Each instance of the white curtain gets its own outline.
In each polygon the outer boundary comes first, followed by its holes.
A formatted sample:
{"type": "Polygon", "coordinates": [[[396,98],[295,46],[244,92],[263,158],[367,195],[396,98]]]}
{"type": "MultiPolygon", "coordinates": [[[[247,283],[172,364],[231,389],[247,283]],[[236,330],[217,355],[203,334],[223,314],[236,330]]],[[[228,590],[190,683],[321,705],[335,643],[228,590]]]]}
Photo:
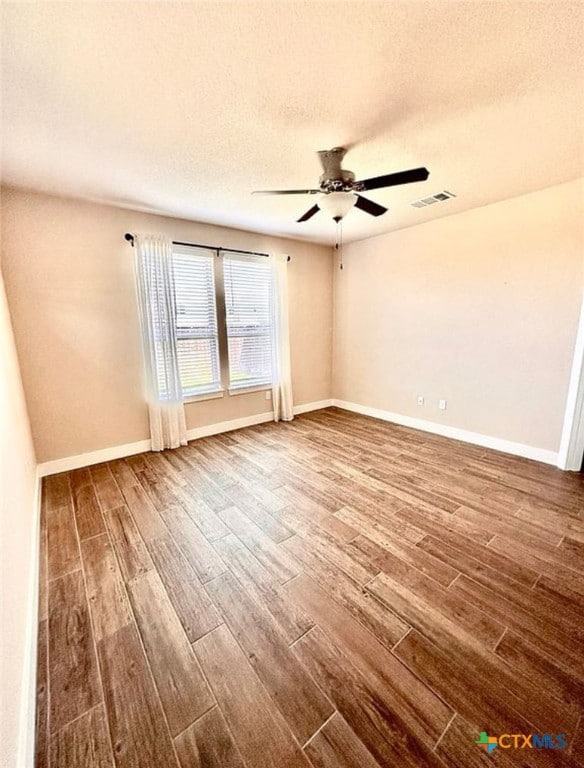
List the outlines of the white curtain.
{"type": "Polygon", "coordinates": [[[275,255],[270,257],[272,262],[273,272],[274,307],[274,375],[272,391],[273,408],[275,421],[283,420],[288,421],[293,420],[293,401],[291,375],[289,326],[287,255],[275,255]]]}
{"type": "Polygon", "coordinates": [[[176,332],[176,311],[173,270],[172,242],[168,237],[148,235],[137,235],[135,239],[136,247],[136,271],[146,376],[152,450],[158,451],[187,444],[185,414],[178,366],[176,332]]]}

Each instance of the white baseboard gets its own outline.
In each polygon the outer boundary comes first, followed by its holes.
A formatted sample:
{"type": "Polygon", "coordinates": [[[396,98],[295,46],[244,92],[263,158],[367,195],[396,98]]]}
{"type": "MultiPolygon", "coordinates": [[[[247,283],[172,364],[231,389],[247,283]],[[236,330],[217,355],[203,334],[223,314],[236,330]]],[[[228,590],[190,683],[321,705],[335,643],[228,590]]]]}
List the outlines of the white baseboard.
{"type": "Polygon", "coordinates": [[[329,407],[333,406],[333,402],[332,398],[327,400],[323,400],[294,406],[293,411],[294,415],[299,415],[311,411],[323,409],[329,407]]]}
{"type": "Polygon", "coordinates": [[[271,411],[255,415],[195,428],[187,430],[187,440],[195,440],[201,438],[235,430],[271,421],[273,420],[273,412],[271,411]]]}
{"type": "MultiPolygon", "coordinates": [[[[42,477],[121,458],[149,451],[151,447],[150,439],[116,446],[54,460],[39,464],[38,469],[39,477],[42,477]]],[[[271,421],[273,420],[273,411],[263,413],[195,428],[187,430],[187,440],[193,440],[271,421]]],[[[293,410],[295,415],[332,406],[333,400],[324,400],[295,406],[293,410]]]]}
{"type": "MultiPolygon", "coordinates": [[[[549,464],[557,466],[559,455],[555,452],[453,427],[439,423],[420,419],[341,400],[329,399],[295,406],[293,410],[295,415],[333,406],[412,428],[549,464]]],[[[150,440],[144,440],[133,443],[121,445],[42,463],[38,466],[39,477],[45,476],[130,456],[150,450],[150,440]]],[[[193,440],[271,421],[274,413],[269,411],[251,416],[194,428],[187,431],[187,439],[193,440]]]]}
{"type": "Polygon", "coordinates": [[[340,408],[400,425],[454,439],[548,464],[557,466],[558,460],[558,454],[552,451],[510,441],[504,439],[464,430],[444,424],[420,419],[341,400],[333,400],[333,405],[340,408]]]}
{"type": "Polygon", "coordinates": [[[30,569],[28,577],[28,599],[22,682],[17,763],[17,768],[33,768],[35,749],[36,689],[36,680],[39,607],[40,529],[41,493],[41,478],[37,470],[36,485],[33,503],[33,533],[30,544],[30,569]]]}
{"type": "Polygon", "coordinates": [[[145,452],[150,450],[151,440],[143,440],[137,442],[121,445],[111,447],[77,455],[66,457],[42,463],[38,465],[39,476],[42,477],[76,469],[145,452]]]}
{"type": "MultiPolygon", "coordinates": [[[[192,440],[227,432],[263,423],[272,421],[274,417],[273,411],[271,411],[251,416],[213,424],[188,430],[187,435],[188,440],[192,440]]],[[[299,415],[303,413],[332,406],[332,400],[319,401],[303,404],[293,407],[293,411],[294,415],[299,415]]]]}

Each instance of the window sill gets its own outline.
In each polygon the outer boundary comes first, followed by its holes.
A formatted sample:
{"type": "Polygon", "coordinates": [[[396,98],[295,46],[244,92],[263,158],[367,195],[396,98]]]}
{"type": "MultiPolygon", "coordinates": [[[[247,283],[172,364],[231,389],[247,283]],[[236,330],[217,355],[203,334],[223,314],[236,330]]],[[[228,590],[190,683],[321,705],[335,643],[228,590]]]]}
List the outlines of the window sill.
{"type": "Polygon", "coordinates": [[[254,386],[237,388],[229,389],[228,392],[229,396],[235,396],[245,394],[249,394],[257,392],[271,391],[273,385],[269,384],[268,385],[254,386]]]}
{"type": "Polygon", "coordinates": [[[183,401],[185,404],[203,401],[207,400],[218,399],[223,398],[224,394],[224,390],[222,389],[216,391],[189,396],[183,399],[183,401]]]}

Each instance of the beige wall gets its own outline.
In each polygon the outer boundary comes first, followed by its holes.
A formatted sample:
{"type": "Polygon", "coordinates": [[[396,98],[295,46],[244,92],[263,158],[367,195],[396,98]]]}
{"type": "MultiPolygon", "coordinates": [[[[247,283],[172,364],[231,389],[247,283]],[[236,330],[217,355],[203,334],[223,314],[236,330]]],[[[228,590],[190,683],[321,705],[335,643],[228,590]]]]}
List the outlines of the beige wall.
{"type": "Polygon", "coordinates": [[[584,248],[583,183],[577,181],[345,246],[344,271],[335,270],[334,396],[339,399],[542,448],[558,451],[583,286],[584,248]],[[437,399],[448,399],[447,411],[438,410],[437,399]],[[418,393],[427,399],[424,408],[415,405],[418,393]]]}
{"type": "MultiPolygon", "coordinates": [[[[2,203],[3,245],[3,267],[38,461],[42,462],[142,440],[148,438],[147,415],[142,393],[142,361],[134,282],[132,250],[122,237],[126,231],[163,232],[176,239],[230,247],[290,254],[289,274],[291,343],[294,399],[296,405],[331,398],[332,298],[332,266],[330,248],[79,201],[9,189],[4,191],[2,203]]],[[[263,392],[187,404],[187,427],[192,428],[270,411],[263,392]]]]}
{"type": "MultiPolygon", "coordinates": [[[[3,196],[3,267],[38,460],[45,461],[146,439],[149,433],[142,393],[142,366],[131,249],[122,238],[125,231],[167,232],[174,238],[249,249],[288,252],[293,257],[289,266],[293,376],[296,405],[335,398],[555,451],[559,443],[583,281],[582,182],[571,183],[346,246],[344,271],[334,270],[335,306],[334,379],[331,386],[331,262],[329,248],[41,194],[6,189],[3,196]],[[449,409],[439,412],[436,400],[446,397],[449,409]],[[426,406],[416,407],[416,395],[425,395],[426,406]]],[[[188,428],[264,413],[270,408],[262,392],[187,405],[188,428]]]]}
{"type": "Polygon", "coordinates": [[[16,766],[19,731],[27,725],[20,721],[22,697],[28,693],[27,680],[33,661],[28,655],[31,650],[27,633],[31,626],[31,618],[36,628],[36,617],[33,604],[36,594],[34,586],[36,573],[32,547],[37,543],[36,532],[37,519],[36,508],[36,463],[12,330],[2,277],[0,272],[0,590],[0,665],[0,707],[1,717],[0,740],[3,766],[16,766]]]}

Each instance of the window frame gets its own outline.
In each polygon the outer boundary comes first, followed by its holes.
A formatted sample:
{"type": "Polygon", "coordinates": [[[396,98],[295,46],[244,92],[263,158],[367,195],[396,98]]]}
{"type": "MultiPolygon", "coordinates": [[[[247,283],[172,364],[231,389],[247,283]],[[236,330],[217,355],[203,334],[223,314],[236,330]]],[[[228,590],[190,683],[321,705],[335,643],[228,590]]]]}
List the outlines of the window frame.
{"type": "MultiPolygon", "coordinates": [[[[273,355],[275,340],[275,317],[273,304],[272,309],[271,339],[272,343],[272,379],[269,383],[235,387],[231,386],[229,359],[229,342],[225,294],[224,258],[234,258],[244,261],[248,260],[263,263],[267,257],[227,252],[218,249],[210,254],[213,266],[214,300],[217,334],[217,340],[219,371],[219,385],[217,389],[195,394],[182,395],[184,404],[223,398],[226,392],[229,396],[236,396],[258,392],[272,391],[273,386],[274,372],[273,355]]],[[[196,246],[177,245],[173,244],[173,255],[189,256],[189,251],[197,252],[196,246]]],[[[177,341],[180,339],[177,331],[177,341]]]]}
{"type": "MultiPolygon", "coordinates": [[[[225,276],[224,271],[225,259],[230,259],[235,261],[256,263],[264,266],[266,257],[243,254],[231,253],[224,253],[223,257],[221,261],[223,301],[223,316],[225,324],[226,344],[225,350],[226,356],[227,368],[225,381],[230,395],[234,395],[246,393],[251,393],[255,391],[266,391],[272,389],[274,382],[275,321],[274,295],[273,292],[273,275],[270,276],[270,284],[271,294],[269,298],[270,305],[271,323],[269,329],[270,341],[271,373],[269,382],[258,383],[256,382],[246,385],[234,386],[231,381],[231,374],[229,356],[229,337],[227,323],[227,312],[225,298],[225,276]]],[[[250,334],[250,338],[255,337],[250,334]]],[[[256,334],[259,336],[264,334],[256,334]]]]}
{"type": "MultiPolygon", "coordinates": [[[[183,402],[193,402],[223,397],[223,378],[221,360],[220,333],[220,319],[218,315],[217,298],[217,278],[215,268],[215,260],[212,254],[203,254],[195,247],[173,244],[173,262],[176,257],[199,258],[208,258],[211,266],[211,270],[213,290],[212,304],[214,315],[215,334],[200,338],[214,340],[217,348],[217,359],[218,381],[213,383],[211,388],[198,392],[183,393],[183,402]]],[[[198,337],[180,333],[178,324],[175,320],[177,352],[177,365],[179,360],[178,343],[184,340],[194,339],[198,337]]],[[[173,267],[173,286],[175,305],[178,317],[177,285],[176,272],[173,267]]],[[[181,389],[183,383],[181,377],[181,389]]]]}

